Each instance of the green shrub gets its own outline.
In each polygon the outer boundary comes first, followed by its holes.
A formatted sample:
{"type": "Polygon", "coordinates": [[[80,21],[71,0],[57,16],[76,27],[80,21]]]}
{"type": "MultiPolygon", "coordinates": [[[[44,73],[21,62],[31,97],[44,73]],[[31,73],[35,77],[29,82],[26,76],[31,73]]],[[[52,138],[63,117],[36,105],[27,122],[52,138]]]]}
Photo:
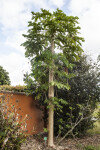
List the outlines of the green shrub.
{"type": "Polygon", "coordinates": [[[100,150],[100,146],[95,146],[97,147],[90,145],[88,145],[84,147],[84,150],[100,150]]]}
{"type": "MultiPolygon", "coordinates": [[[[55,121],[54,125],[54,129],[55,135],[58,135],[59,134],[63,136],[73,127],[77,120],[81,118],[81,114],[83,114],[83,118],[88,118],[83,120],[73,129],[72,136],[81,136],[85,134],[86,134],[87,130],[93,128],[95,120],[93,120],[93,116],[92,116],[94,111],[97,106],[97,102],[99,102],[100,100],[100,87],[98,84],[100,81],[100,80],[98,77],[98,72],[96,69],[97,66],[93,65],[92,63],[87,61],[87,57],[85,56],[82,57],[80,57],[80,61],[76,63],[72,70],[69,70],[69,72],[74,73],[76,76],[72,78],[68,81],[71,88],[69,91],[65,89],[56,89],[56,92],[59,99],[63,99],[66,100],[67,104],[67,105],[61,103],[60,106],[61,108],[62,106],[62,111],[55,107],[55,111],[54,120],[55,121]]],[[[99,114],[98,112],[98,116],[99,118],[99,114]]]]}
{"type": "Polygon", "coordinates": [[[23,127],[22,124],[19,124],[18,119],[18,114],[15,115],[15,111],[14,113],[15,108],[13,106],[12,109],[13,110],[9,111],[7,109],[6,101],[4,104],[4,98],[2,95],[0,98],[0,149],[3,150],[20,150],[20,147],[23,141],[24,143],[25,139],[25,135],[22,130],[21,128],[23,127]]]}
{"type": "Polygon", "coordinates": [[[0,91],[4,91],[15,92],[25,92],[27,90],[27,86],[23,86],[19,85],[15,86],[7,85],[0,85],[0,91]]]}
{"type": "Polygon", "coordinates": [[[77,147],[75,148],[82,149],[83,149],[83,145],[79,143],[75,145],[77,147]]]}
{"type": "Polygon", "coordinates": [[[88,145],[84,147],[84,150],[96,150],[94,146],[88,145]]]}

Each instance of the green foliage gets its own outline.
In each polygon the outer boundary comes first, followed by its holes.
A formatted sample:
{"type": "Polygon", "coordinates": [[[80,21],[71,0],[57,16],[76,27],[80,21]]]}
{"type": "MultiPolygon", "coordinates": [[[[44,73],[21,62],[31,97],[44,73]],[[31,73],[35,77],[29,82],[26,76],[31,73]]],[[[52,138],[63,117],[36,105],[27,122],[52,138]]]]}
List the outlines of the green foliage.
{"type": "Polygon", "coordinates": [[[96,120],[96,121],[100,122],[100,103],[97,103],[97,106],[93,114],[93,116],[96,120]]]}
{"type": "Polygon", "coordinates": [[[81,150],[100,150],[100,146],[87,145],[83,146],[85,145],[79,143],[79,144],[76,145],[77,148],[81,150]]]}
{"type": "Polygon", "coordinates": [[[9,74],[5,69],[2,68],[4,67],[0,66],[0,85],[10,85],[10,81],[9,74]]]}
{"type": "Polygon", "coordinates": [[[47,130],[49,129],[45,128],[42,130],[46,133],[49,131],[47,130]]]}
{"type": "Polygon", "coordinates": [[[7,85],[1,85],[0,87],[0,91],[5,91],[18,92],[26,92],[27,88],[27,86],[23,86],[19,85],[15,86],[7,85]]]}
{"type": "Polygon", "coordinates": [[[88,130],[87,133],[89,135],[95,135],[100,134],[100,122],[96,120],[96,122],[94,122],[93,127],[93,128],[88,130]]]}
{"type": "Polygon", "coordinates": [[[100,146],[98,145],[99,146],[89,145],[84,145],[79,143],[79,144],[76,145],[77,148],[81,150],[100,150],[100,146]]]}
{"type": "Polygon", "coordinates": [[[94,111],[96,107],[97,102],[100,102],[100,87],[98,83],[100,83],[100,79],[98,77],[98,69],[96,63],[94,66],[92,62],[87,61],[87,57],[86,56],[82,56],[79,62],[77,62],[73,69],[73,72],[76,76],[69,80],[69,83],[71,88],[69,91],[65,89],[56,89],[57,95],[59,100],[61,98],[67,101],[67,105],[64,105],[60,103],[61,108],[62,106],[62,111],[61,111],[56,108],[55,115],[55,135],[59,134],[63,135],[68,132],[67,131],[73,127],[77,119],[80,119],[82,116],[83,114],[83,117],[90,117],[80,122],[80,124],[73,130],[72,135],[78,135],[85,134],[88,129],[93,127],[94,120],[92,119],[93,115],[92,114],[94,111]]]}
{"type": "Polygon", "coordinates": [[[67,131],[73,127],[77,119],[79,119],[82,117],[90,117],[86,120],[84,120],[73,130],[72,134],[86,133],[85,132],[87,129],[93,126],[92,116],[91,115],[96,105],[96,102],[99,101],[100,86],[99,85],[100,81],[99,70],[96,65],[92,65],[87,61],[86,57],[81,57],[80,62],[79,59],[83,51],[81,47],[84,39],[79,36],[79,32],[80,28],[77,24],[78,24],[78,17],[68,16],[58,9],[52,13],[46,10],[41,9],[41,12],[32,12],[32,18],[28,25],[29,29],[26,35],[22,35],[27,39],[22,45],[26,48],[25,55],[30,60],[31,64],[31,74],[26,74],[24,79],[29,89],[28,93],[32,93],[35,89],[36,99],[39,99],[41,104],[47,106],[50,101],[55,105],[55,134],[59,134],[64,135],[67,131]],[[55,91],[53,99],[48,99],[48,87],[54,86],[55,91]],[[49,70],[52,69],[54,74],[54,78],[53,82],[49,83],[49,70]],[[51,48],[51,41],[52,37],[54,41],[54,48],[55,52],[52,55],[51,48]]]}
{"type": "Polygon", "coordinates": [[[100,109],[98,113],[97,111],[97,117],[100,123],[100,109]]]}
{"type": "Polygon", "coordinates": [[[3,150],[20,150],[21,145],[25,140],[25,136],[22,130],[23,124],[20,124],[17,119],[18,115],[17,113],[15,116],[14,107],[11,108],[13,109],[9,112],[7,109],[6,102],[5,103],[4,98],[2,95],[0,98],[0,149],[3,150]]]}
{"type": "Polygon", "coordinates": [[[83,145],[79,143],[75,145],[77,146],[76,147],[81,150],[82,150],[83,146],[83,145]]]}
{"type": "Polygon", "coordinates": [[[95,147],[97,146],[88,145],[86,146],[85,146],[83,150],[100,150],[100,146],[95,147]]]}
{"type": "Polygon", "coordinates": [[[54,88],[61,89],[65,89],[69,90],[70,88],[68,81],[69,78],[74,77],[69,73],[65,71],[65,70],[69,68],[71,69],[73,68],[73,64],[74,62],[79,60],[79,57],[83,51],[82,48],[82,44],[81,44],[84,40],[83,38],[79,36],[79,31],[80,27],[76,24],[78,24],[78,17],[68,16],[62,11],[58,9],[54,12],[50,12],[44,9],[41,9],[41,12],[32,12],[32,20],[30,21],[28,26],[29,28],[27,35],[23,35],[26,39],[26,43],[25,41],[22,45],[26,48],[25,56],[30,60],[32,68],[31,69],[32,73],[30,75],[26,76],[26,80],[25,80],[28,85],[29,88],[34,85],[35,87],[36,98],[40,99],[40,101],[43,96],[42,101],[43,103],[47,103],[47,108],[49,108],[49,123],[48,127],[49,129],[48,136],[49,137],[48,144],[49,146],[53,146],[53,139],[51,135],[53,135],[53,128],[49,128],[50,126],[53,126],[53,118],[54,106],[57,106],[60,110],[61,112],[61,108],[60,104],[61,102],[58,97],[55,99],[56,95],[54,89],[54,88]],[[48,91],[48,95],[47,97],[47,93],[48,91]]]}
{"type": "MultiPolygon", "coordinates": [[[[32,18],[28,25],[29,29],[26,36],[24,33],[23,35],[26,39],[26,41],[22,45],[26,48],[25,55],[30,60],[32,68],[31,69],[31,74],[26,74],[24,79],[26,84],[27,84],[29,90],[28,92],[33,94],[32,90],[35,90],[35,94],[38,95],[38,94],[40,95],[36,97],[39,99],[42,99],[39,97],[43,97],[43,99],[48,100],[47,93],[49,86],[53,86],[56,88],[69,90],[70,88],[70,84],[69,86],[67,78],[68,79],[72,78],[75,75],[71,73],[67,73],[65,70],[69,68],[72,69],[74,65],[73,64],[74,62],[79,60],[79,57],[83,51],[81,47],[84,40],[83,38],[79,36],[79,32],[80,28],[78,25],[78,17],[68,16],[62,11],[58,9],[54,12],[52,13],[44,9],[41,9],[41,12],[32,12],[32,18]],[[53,82],[49,84],[49,71],[52,67],[54,75],[54,80],[53,82]],[[52,37],[54,41],[54,54],[52,54],[51,49],[51,41],[52,37]]],[[[55,101],[54,103],[59,106],[59,103],[55,101]]],[[[49,101],[45,101],[45,102],[49,102],[50,100],[49,101]]]]}

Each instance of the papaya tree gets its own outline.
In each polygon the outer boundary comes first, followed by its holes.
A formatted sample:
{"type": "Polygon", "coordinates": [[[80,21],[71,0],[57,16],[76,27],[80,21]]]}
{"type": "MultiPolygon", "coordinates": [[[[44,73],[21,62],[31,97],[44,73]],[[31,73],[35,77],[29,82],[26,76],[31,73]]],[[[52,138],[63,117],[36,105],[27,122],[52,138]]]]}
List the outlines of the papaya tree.
{"type": "Polygon", "coordinates": [[[26,41],[22,44],[25,48],[25,56],[30,60],[32,68],[32,71],[29,78],[27,79],[29,85],[31,85],[35,84],[36,88],[36,93],[38,93],[37,98],[41,97],[40,93],[45,94],[48,90],[48,95],[44,102],[48,104],[48,146],[53,146],[53,133],[54,111],[55,105],[60,108],[60,103],[62,103],[66,104],[67,103],[63,99],[59,99],[55,97],[55,92],[54,88],[56,87],[60,89],[65,89],[69,90],[70,89],[70,85],[68,83],[68,79],[74,76],[73,73],[68,73],[68,68],[72,69],[73,67],[73,62],[78,61],[81,54],[83,52],[82,47],[82,43],[84,40],[83,38],[79,36],[79,31],[80,27],[78,25],[78,17],[68,16],[61,10],[57,9],[57,10],[51,13],[51,12],[44,9],[40,9],[42,10],[39,12],[32,12],[32,18],[30,22],[29,20],[28,26],[29,28],[27,34],[23,34],[23,35],[26,39],[26,41]]]}

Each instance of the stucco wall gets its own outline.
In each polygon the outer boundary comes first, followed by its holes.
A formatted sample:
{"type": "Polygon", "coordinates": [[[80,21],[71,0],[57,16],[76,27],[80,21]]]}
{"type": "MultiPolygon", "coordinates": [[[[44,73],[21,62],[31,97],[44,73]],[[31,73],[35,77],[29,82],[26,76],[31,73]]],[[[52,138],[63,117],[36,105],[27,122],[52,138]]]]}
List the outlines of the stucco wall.
{"type": "Polygon", "coordinates": [[[4,101],[7,102],[7,109],[12,111],[12,108],[13,104],[16,112],[16,114],[20,114],[18,116],[18,120],[22,122],[26,115],[27,115],[27,119],[25,119],[26,123],[26,125],[27,133],[31,135],[31,134],[35,134],[43,131],[43,125],[44,125],[43,121],[42,117],[43,119],[43,114],[41,110],[37,107],[38,105],[37,101],[36,100],[35,101],[33,96],[26,96],[25,94],[21,93],[17,93],[5,92],[1,92],[0,95],[4,95],[5,99],[4,101]]]}

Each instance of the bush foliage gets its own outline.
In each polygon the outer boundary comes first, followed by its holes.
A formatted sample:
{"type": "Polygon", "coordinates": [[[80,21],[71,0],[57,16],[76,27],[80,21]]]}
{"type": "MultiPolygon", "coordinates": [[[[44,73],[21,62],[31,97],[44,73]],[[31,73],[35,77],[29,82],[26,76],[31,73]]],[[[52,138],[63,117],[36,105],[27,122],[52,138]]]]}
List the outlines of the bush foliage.
{"type": "MultiPolygon", "coordinates": [[[[99,86],[100,80],[99,73],[99,69],[97,64],[93,64],[91,60],[87,56],[83,55],[78,62],[74,63],[73,70],[69,69],[64,70],[68,72],[68,75],[71,74],[73,75],[73,78],[70,77],[67,81],[67,83],[71,86],[70,90],[62,89],[55,87],[55,96],[54,100],[55,104],[54,125],[54,129],[55,135],[59,135],[59,134],[63,136],[66,133],[75,125],[75,123],[83,117],[84,118],[75,128],[71,133],[71,135],[80,135],[85,134],[87,130],[93,127],[94,120],[92,118],[92,114],[97,105],[96,106],[97,102],[100,102],[100,84],[99,86]],[[58,101],[59,99],[59,106],[57,102],[57,108],[56,105],[56,101],[58,101]]],[[[35,84],[30,75],[26,74],[24,78],[25,82],[28,86],[29,91],[27,90],[28,93],[33,93],[33,91],[35,91],[36,99],[39,99],[40,104],[44,106],[46,109],[46,98],[48,101],[47,91],[41,91],[36,92],[37,90],[36,91],[37,84],[35,84]]],[[[48,115],[48,110],[45,109],[44,115],[45,127],[46,127],[48,115]]],[[[65,81],[64,77],[60,78],[55,73],[55,77],[56,79],[65,81]]],[[[46,82],[47,80],[46,76],[45,78],[44,76],[42,82],[46,82]]],[[[58,68],[60,72],[64,71],[60,69],[64,67],[59,67],[61,68],[58,68]]],[[[42,68],[42,70],[45,69],[46,68],[42,68]]],[[[45,73],[48,74],[48,72],[45,73]]]]}
{"type": "Polygon", "coordinates": [[[87,57],[86,56],[82,56],[84,57],[81,57],[80,61],[76,63],[74,68],[73,71],[75,75],[70,81],[69,79],[69,83],[71,87],[71,88],[69,91],[65,90],[57,90],[58,97],[61,98],[66,99],[67,103],[67,105],[62,105],[62,111],[56,109],[55,114],[55,134],[59,134],[59,132],[63,135],[71,128],[73,127],[77,119],[80,119],[82,116],[87,119],[84,119],[78,124],[74,130],[73,129],[72,135],[76,135],[74,134],[80,135],[85,134],[87,130],[93,127],[93,122],[95,121],[91,118],[93,117],[92,114],[94,111],[97,105],[96,105],[99,100],[100,102],[100,87],[98,83],[100,82],[100,80],[98,77],[98,69],[96,64],[92,64],[91,61],[87,61],[87,57]]]}
{"type": "Polygon", "coordinates": [[[10,85],[10,81],[9,74],[1,65],[0,67],[0,85],[10,85]]]}
{"type": "Polygon", "coordinates": [[[5,85],[1,85],[0,87],[0,91],[5,91],[18,92],[25,92],[27,88],[26,86],[16,85],[18,86],[5,85]]]}
{"type": "Polygon", "coordinates": [[[11,111],[8,111],[7,108],[7,103],[5,103],[4,98],[5,97],[1,95],[0,100],[0,149],[3,150],[20,150],[21,142],[22,144],[25,140],[25,136],[22,130],[23,124],[20,124],[18,120],[18,114],[15,115],[14,107],[13,106],[11,111]]]}

